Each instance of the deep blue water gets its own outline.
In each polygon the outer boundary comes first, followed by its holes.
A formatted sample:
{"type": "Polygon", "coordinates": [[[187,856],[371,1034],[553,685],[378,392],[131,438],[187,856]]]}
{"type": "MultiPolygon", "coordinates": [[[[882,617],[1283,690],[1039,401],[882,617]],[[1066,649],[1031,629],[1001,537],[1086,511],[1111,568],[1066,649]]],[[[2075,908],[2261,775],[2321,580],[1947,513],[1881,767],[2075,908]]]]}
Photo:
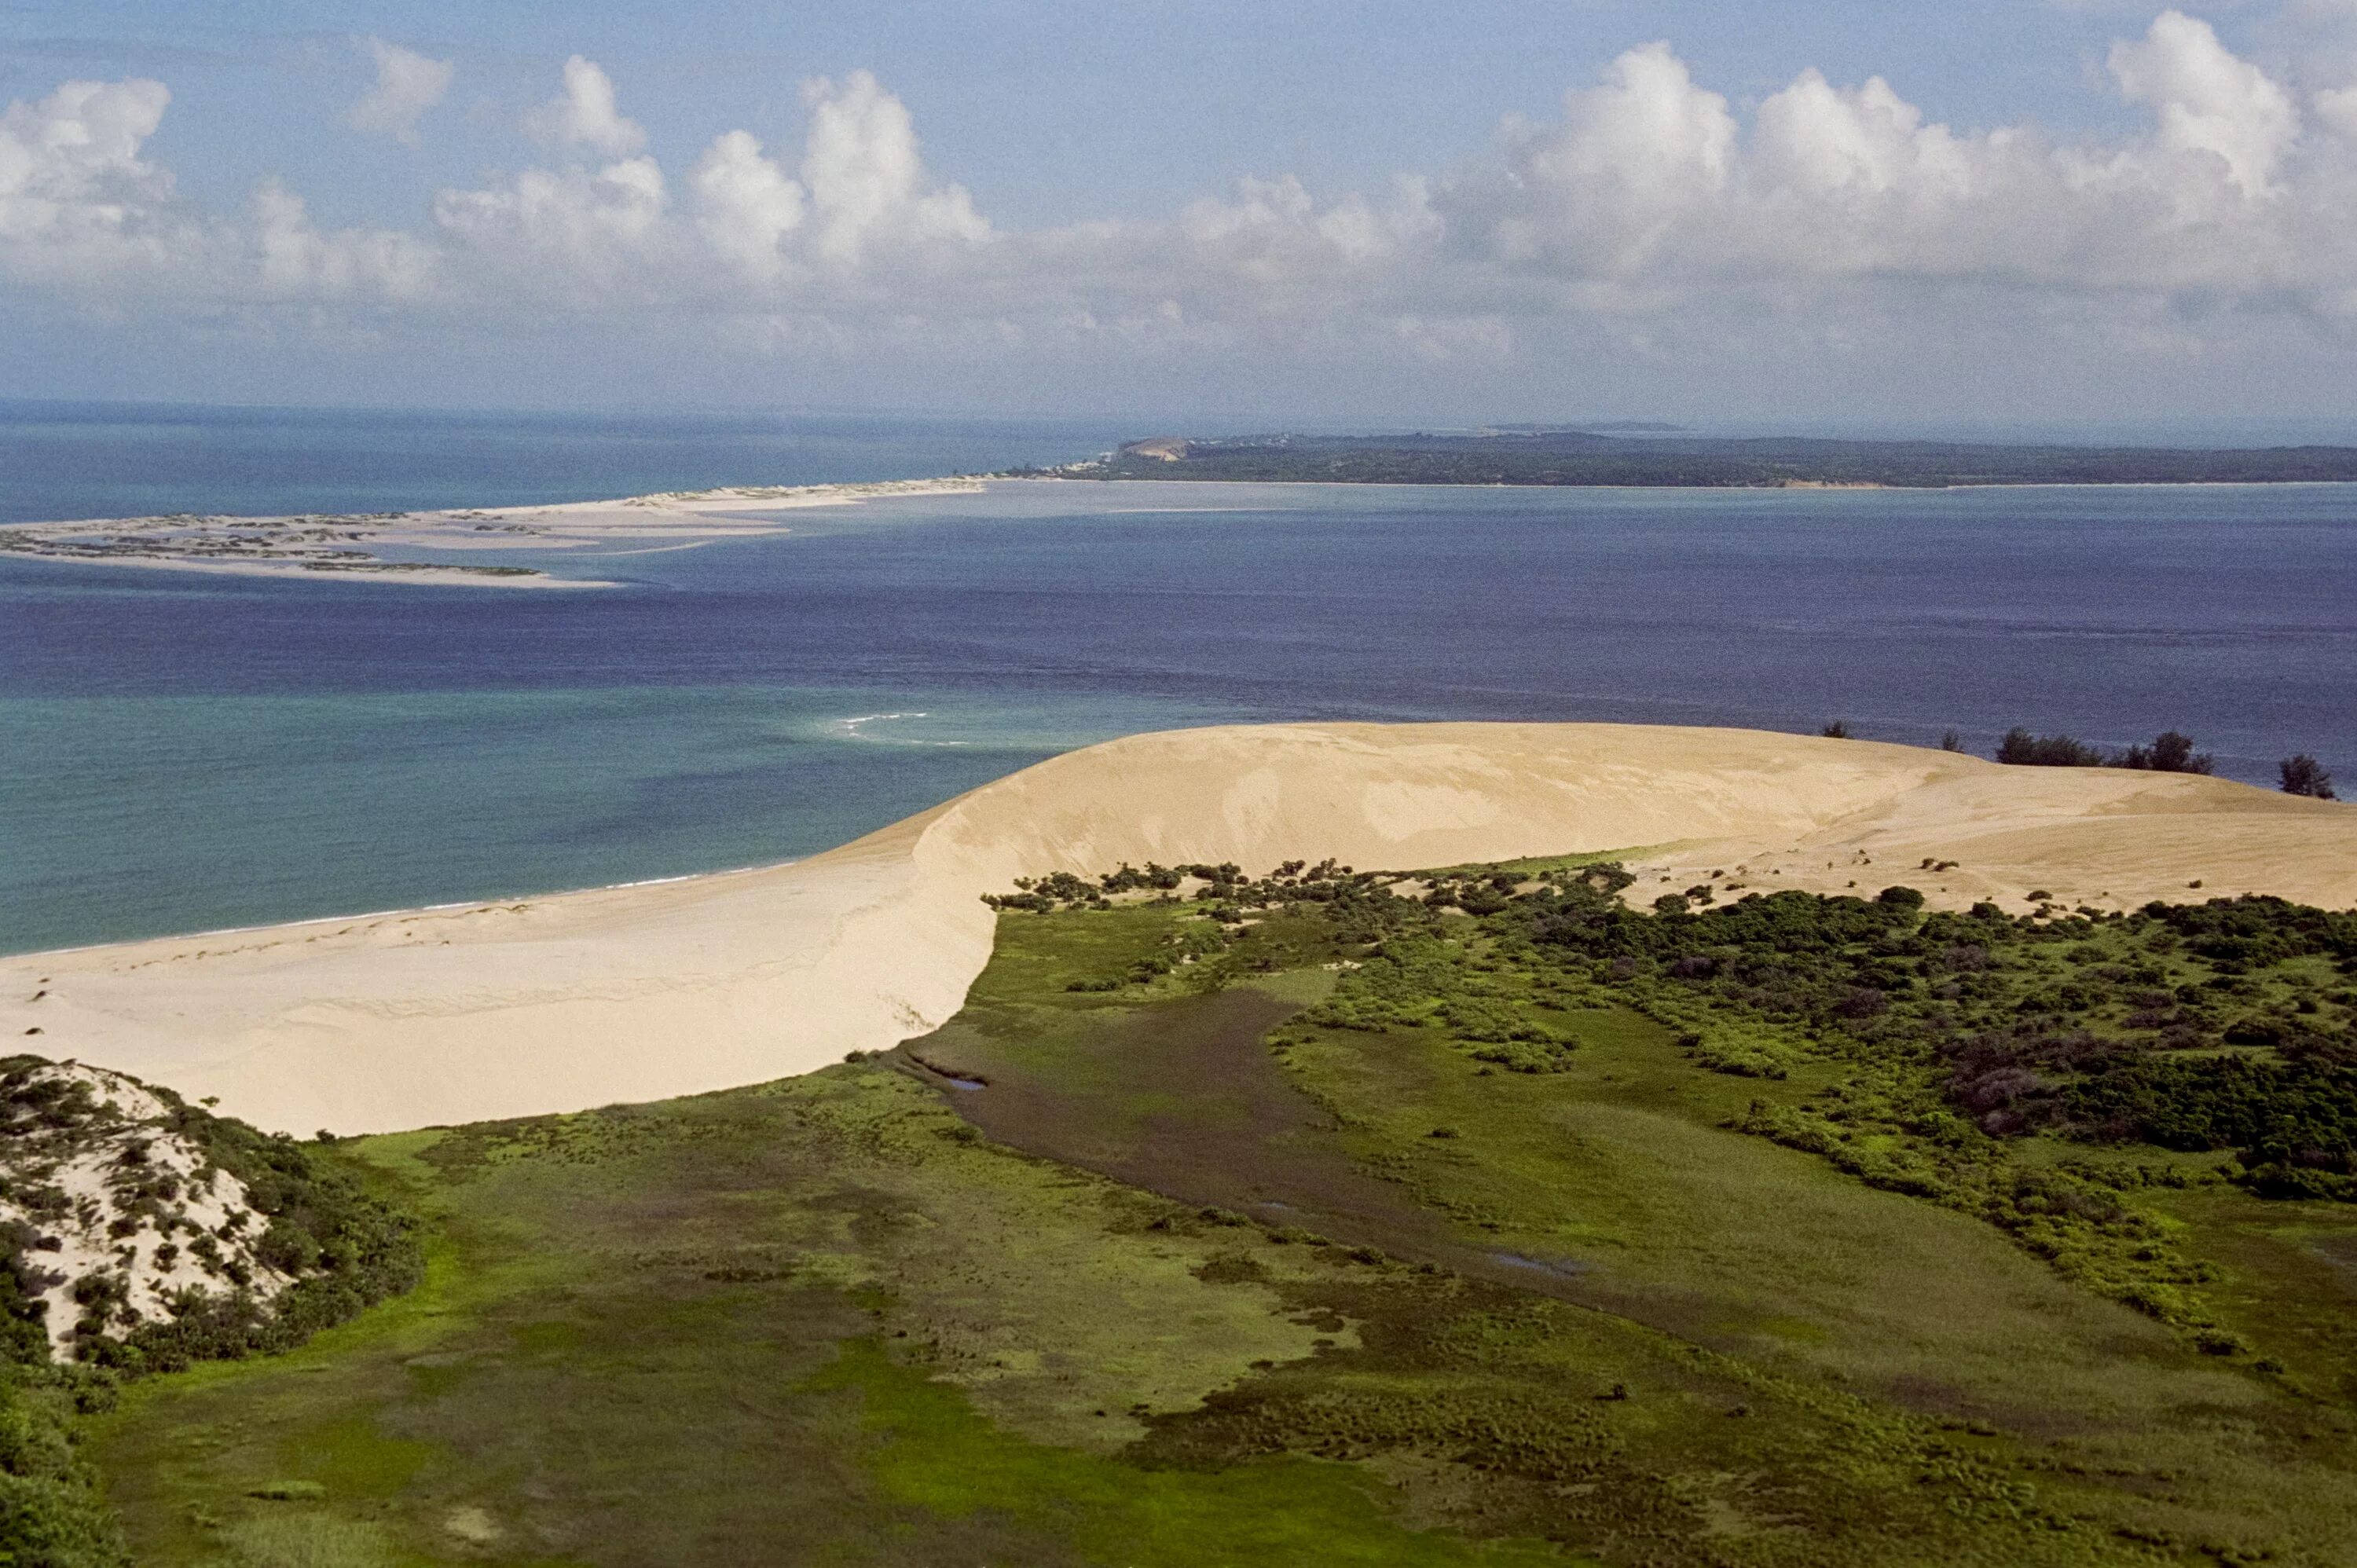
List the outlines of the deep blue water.
{"type": "MultiPolygon", "coordinates": [[[[630,585],[569,594],[228,578],[0,560],[0,950],[682,874],[813,853],[1069,746],[1165,725],[1300,717],[1604,718],[1813,729],[1837,716],[1866,736],[1930,744],[1953,726],[1977,750],[2015,722],[2112,746],[2185,728],[2233,776],[2266,780],[2284,753],[2311,750],[2357,778],[2357,489],[2029,489],[1943,492],[1626,492],[1035,484],[791,517],[791,534],[660,554],[537,563],[630,585]]],[[[569,484],[545,452],[480,492],[372,490],[306,447],[347,507],[522,499],[740,480],[870,478],[1076,456],[1112,438],[1011,425],[974,435],[971,461],[939,461],[940,432],[837,432],[823,469],[793,469],[792,437],[768,433],[770,468],[695,468],[696,451],[652,446],[591,476],[569,484]]],[[[145,435],[125,435],[117,455],[135,472],[145,435]]],[[[0,482],[0,510],[23,514],[12,476],[0,482]]]]}

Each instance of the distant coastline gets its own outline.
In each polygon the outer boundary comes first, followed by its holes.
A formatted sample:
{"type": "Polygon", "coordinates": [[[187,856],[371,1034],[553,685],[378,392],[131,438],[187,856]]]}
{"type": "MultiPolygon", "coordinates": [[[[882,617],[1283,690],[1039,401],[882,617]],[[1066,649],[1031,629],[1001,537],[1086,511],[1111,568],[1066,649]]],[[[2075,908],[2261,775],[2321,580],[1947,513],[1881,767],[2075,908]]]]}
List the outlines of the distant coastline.
{"type": "Polygon", "coordinates": [[[2321,446],[2213,448],[1836,440],[1783,437],[1725,438],[1587,428],[1539,431],[1518,429],[1390,436],[1267,435],[1211,439],[1160,435],[1131,442],[1100,456],[1047,472],[1069,479],[1637,489],[1861,489],[2104,485],[2223,485],[2357,483],[2357,447],[2321,446]]]}

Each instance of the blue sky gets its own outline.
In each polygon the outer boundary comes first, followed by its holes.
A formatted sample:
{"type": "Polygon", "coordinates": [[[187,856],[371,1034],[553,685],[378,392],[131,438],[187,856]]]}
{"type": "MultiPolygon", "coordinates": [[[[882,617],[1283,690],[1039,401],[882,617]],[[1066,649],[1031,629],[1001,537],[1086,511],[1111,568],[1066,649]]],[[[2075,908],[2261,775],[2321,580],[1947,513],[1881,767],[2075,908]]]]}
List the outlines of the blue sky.
{"type": "Polygon", "coordinates": [[[1946,5],[1548,3],[1195,5],[619,3],[422,5],[20,0],[0,5],[0,103],[15,103],[0,140],[0,340],[23,395],[552,403],[661,399],[954,408],[1202,410],[1380,419],[1556,417],[1570,408],[1703,419],[2319,420],[2345,402],[2357,288],[2349,210],[2357,138],[2357,6],[2345,0],[2191,8],[1999,0],[1946,5]],[[411,91],[374,117],[354,106],[380,82],[381,43],[401,51],[411,91]],[[576,56],[614,107],[595,124],[565,107],[576,56]]]}
{"type": "MultiPolygon", "coordinates": [[[[436,184],[514,156],[515,116],[545,93],[558,62],[582,51],[623,77],[657,146],[693,150],[719,122],[783,134],[796,124],[798,81],[867,68],[911,104],[931,139],[959,150],[952,174],[1011,220],[1049,222],[1120,210],[1148,214],[1245,175],[1292,172],[1314,186],[1358,185],[1472,154],[1509,112],[1540,116],[1626,47],[1666,38],[1721,91],[1765,95],[1813,64],[1838,81],[1883,73],[1939,117],[1980,124],[2032,116],[2061,128],[2125,123],[2125,108],[2086,90],[2121,17],[2147,21],[2152,10],[2010,0],[1973,5],[1510,3],[1080,5],[1031,3],[790,5],[759,4],[203,5],[77,0],[0,7],[0,95],[37,96],[67,76],[157,75],[174,85],[178,108],[156,145],[197,189],[234,197],[257,167],[273,166],[360,219],[382,205],[422,204],[436,184]],[[355,136],[321,137],[372,72],[352,38],[394,38],[464,69],[429,146],[404,155],[355,136]]],[[[2231,11],[2216,20],[2235,42],[2262,44],[2266,27],[2231,11]]]]}
{"type": "MultiPolygon", "coordinates": [[[[1665,38],[1722,92],[1764,96],[1813,64],[1838,81],[1882,73],[1934,115],[1970,125],[2033,117],[2061,128],[2126,124],[2126,107],[2087,90],[2110,38],[2158,8],[2062,7],[2030,0],[1951,6],[1578,4],[1578,0],[1168,5],[716,3],[391,5],[203,4],[74,0],[0,6],[0,96],[38,96],[69,76],[155,75],[173,86],[176,108],[154,145],[194,189],[233,199],[258,170],[281,172],[346,221],[424,204],[436,187],[518,156],[516,121],[576,51],[599,60],[624,86],[656,149],[689,154],[723,125],[784,136],[799,124],[798,82],[868,68],[909,102],[930,141],[956,153],[943,169],[1006,220],[1044,224],[1118,211],[1148,216],[1246,175],[1296,174],[1313,187],[1358,186],[1474,155],[1510,112],[1541,117],[1626,48],[1665,38]],[[373,74],[354,37],[379,36],[458,63],[461,73],[420,149],[328,131],[373,74]]],[[[2213,16],[2232,42],[2263,42],[2251,16],[2213,16]]]]}

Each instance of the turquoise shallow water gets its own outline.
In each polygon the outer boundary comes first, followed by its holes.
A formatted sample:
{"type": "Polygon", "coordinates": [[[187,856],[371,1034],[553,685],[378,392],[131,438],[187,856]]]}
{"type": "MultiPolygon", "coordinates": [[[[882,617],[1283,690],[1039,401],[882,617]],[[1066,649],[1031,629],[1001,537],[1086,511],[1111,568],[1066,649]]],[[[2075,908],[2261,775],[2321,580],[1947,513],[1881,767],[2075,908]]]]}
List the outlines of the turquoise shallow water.
{"type": "Polygon", "coordinates": [[[19,950],[166,930],[204,929],[639,880],[794,858],[830,847],[1063,749],[1126,731],[1217,717],[1201,710],[942,701],[942,718],[924,716],[925,693],[895,693],[910,709],[862,720],[861,693],[690,687],[304,695],[47,698],[0,703],[0,728],[10,739],[0,832],[5,833],[5,949],[19,950]]]}
{"type": "Polygon", "coordinates": [[[0,951],[673,875],[811,854],[1063,748],[1149,727],[1275,718],[1592,718],[1813,729],[1837,715],[1863,735],[1930,745],[1952,726],[1982,750],[2013,722],[2119,746],[2172,725],[2192,732],[2233,776],[2266,779],[2287,751],[2312,750],[2357,780],[2357,493],[2341,489],[1812,493],[1435,490],[1039,485],[793,517],[791,535],[626,559],[549,557],[552,570],[628,581],[621,590],[562,594],[228,578],[0,560],[0,951]]]}

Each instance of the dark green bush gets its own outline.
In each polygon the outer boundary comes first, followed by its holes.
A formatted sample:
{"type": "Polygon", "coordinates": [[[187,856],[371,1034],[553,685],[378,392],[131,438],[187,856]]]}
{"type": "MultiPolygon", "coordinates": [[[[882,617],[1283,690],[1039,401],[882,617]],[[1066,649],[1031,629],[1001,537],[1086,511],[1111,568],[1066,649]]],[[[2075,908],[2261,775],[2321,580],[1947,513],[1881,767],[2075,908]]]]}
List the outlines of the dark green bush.
{"type": "Polygon", "coordinates": [[[77,1454],[71,1423],[79,1411],[112,1403],[112,1386],[102,1374],[82,1369],[17,1366],[0,1369],[0,1563],[14,1568],[124,1568],[131,1562],[98,1488],[96,1477],[77,1454]]]}
{"type": "Polygon", "coordinates": [[[2211,754],[2194,752],[2192,738],[2174,730],[2161,733],[2149,746],[2133,746],[2113,760],[2112,766],[2133,769],[2207,775],[2214,772],[2214,760],[2211,754]]]}
{"type": "Polygon", "coordinates": [[[2062,735],[2036,736],[2024,727],[2017,726],[2003,736],[1994,758],[2000,763],[2018,766],[2075,767],[2101,767],[2106,760],[2102,751],[2062,735]]]}
{"type": "Polygon", "coordinates": [[[2283,759],[2279,764],[2280,789],[2287,793],[2328,800],[2336,799],[2331,776],[2314,757],[2307,754],[2297,754],[2283,759]]]}

